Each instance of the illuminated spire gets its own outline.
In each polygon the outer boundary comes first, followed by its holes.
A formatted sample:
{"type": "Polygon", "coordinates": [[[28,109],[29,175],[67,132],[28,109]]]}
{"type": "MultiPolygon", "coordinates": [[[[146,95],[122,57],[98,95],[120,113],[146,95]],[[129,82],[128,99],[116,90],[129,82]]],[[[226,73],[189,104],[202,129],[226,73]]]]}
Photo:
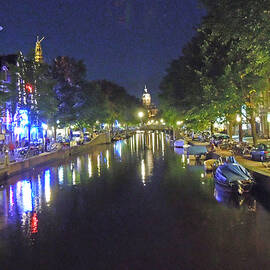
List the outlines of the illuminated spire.
{"type": "Polygon", "coordinates": [[[43,61],[43,57],[42,52],[41,43],[44,39],[44,36],[40,41],[38,36],[37,35],[37,39],[35,49],[35,62],[40,63],[44,62],[43,61]]]}
{"type": "Polygon", "coordinates": [[[148,106],[152,105],[151,104],[151,97],[150,92],[149,94],[146,86],[145,84],[144,92],[142,96],[142,99],[143,105],[148,106]]]}

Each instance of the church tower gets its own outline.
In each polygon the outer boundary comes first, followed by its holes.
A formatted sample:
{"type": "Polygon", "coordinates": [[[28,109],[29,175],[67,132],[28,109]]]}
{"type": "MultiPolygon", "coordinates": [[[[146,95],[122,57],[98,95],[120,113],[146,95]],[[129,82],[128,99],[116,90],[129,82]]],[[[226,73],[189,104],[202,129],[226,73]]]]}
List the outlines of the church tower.
{"type": "Polygon", "coordinates": [[[40,41],[38,36],[37,35],[37,39],[35,49],[35,62],[40,63],[44,62],[43,61],[43,57],[42,52],[41,43],[44,39],[44,36],[40,41]]]}
{"type": "Polygon", "coordinates": [[[148,93],[146,86],[145,84],[144,92],[142,96],[142,101],[144,106],[149,107],[151,104],[151,97],[150,93],[148,93]]]}

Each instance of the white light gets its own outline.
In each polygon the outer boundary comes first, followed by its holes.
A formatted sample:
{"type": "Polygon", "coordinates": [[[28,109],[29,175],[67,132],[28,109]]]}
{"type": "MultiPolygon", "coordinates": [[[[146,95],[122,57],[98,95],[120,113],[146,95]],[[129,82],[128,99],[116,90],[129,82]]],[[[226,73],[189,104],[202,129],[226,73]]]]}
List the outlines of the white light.
{"type": "Polygon", "coordinates": [[[48,125],[44,123],[42,123],[42,128],[46,130],[48,129],[48,125]]]}
{"type": "Polygon", "coordinates": [[[184,122],[182,121],[177,121],[176,123],[178,126],[182,124],[184,122]]]}
{"type": "Polygon", "coordinates": [[[163,123],[165,121],[162,119],[160,119],[160,122],[163,123]]]}
{"type": "Polygon", "coordinates": [[[58,120],[55,122],[58,124],[61,122],[58,120]]]}
{"type": "Polygon", "coordinates": [[[268,113],[267,116],[267,122],[270,122],[270,113],[268,113]]]}
{"type": "Polygon", "coordinates": [[[141,119],[144,115],[144,113],[143,112],[139,112],[138,115],[141,119]]]}
{"type": "Polygon", "coordinates": [[[214,128],[218,128],[219,126],[217,122],[214,123],[214,128]]]}
{"type": "Polygon", "coordinates": [[[237,122],[241,122],[241,116],[238,114],[237,113],[236,120],[237,122]]]}

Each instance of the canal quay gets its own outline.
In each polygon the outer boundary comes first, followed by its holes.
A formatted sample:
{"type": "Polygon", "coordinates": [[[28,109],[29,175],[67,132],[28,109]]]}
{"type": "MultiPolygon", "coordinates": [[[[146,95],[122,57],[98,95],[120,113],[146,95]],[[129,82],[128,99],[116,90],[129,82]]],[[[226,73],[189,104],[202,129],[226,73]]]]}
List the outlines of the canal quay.
{"type": "Polygon", "coordinates": [[[64,161],[56,166],[51,165],[11,177],[0,192],[0,269],[222,269],[269,269],[270,265],[270,195],[259,182],[250,194],[240,196],[225,192],[216,186],[211,174],[206,174],[201,163],[186,157],[181,150],[171,148],[165,134],[161,132],[138,132],[129,139],[118,141],[113,144],[95,146],[87,152],[64,161]]]}

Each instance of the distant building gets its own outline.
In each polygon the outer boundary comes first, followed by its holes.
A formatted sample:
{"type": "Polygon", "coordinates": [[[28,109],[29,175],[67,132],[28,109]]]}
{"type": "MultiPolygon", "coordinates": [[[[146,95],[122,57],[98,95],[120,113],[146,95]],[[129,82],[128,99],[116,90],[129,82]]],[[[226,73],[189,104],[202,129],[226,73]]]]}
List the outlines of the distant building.
{"type": "Polygon", "coordinates": [[[37,35],[37,39],[35,49],[35,62],[39,63],[43,63],[43,57],[41,43],[44,39],[44,36],[40,41],[38,36],[37,35]]]}
{"type": "MultiPolygon", "coordinates": [[[[11,140],[15,141],[16,140],[20,141],[24,138],[28,138],[31,132],[31,140],[37,139],[39,136],[37,131],[40,124],[38,119],[32,116],[31,119],[31,129],[29,132],[29,123],[30,119],[29,114],[30,110],[34,111],[38,109],[36,100],[37,90],[35,86],[26,81],[24,75],[27,69],[27,60],[20,51],[18,54],[0,55],[0,91],[8,93],[12,93],[13,98],[12,101],[7,101],[0,109],[0,134],[5,132],[8,141],[11,140]]],[[[36,65],[43,62],[43,58],[41,46],[41,42],[44,38],[40,40],[37,38],[35,49],[35,61],[36,65]]]]}
{"type": "Polygon", "coordinates": [[[148,118],[152,118],[156,116],[158,112],[158,110],[156,106],[152,103],[151,102],[151,96],[147,89],[146,85],[145,84],[144,92],[142,96],[142,102],[144,106],[147,110],[148,114],[148,118]]]}

